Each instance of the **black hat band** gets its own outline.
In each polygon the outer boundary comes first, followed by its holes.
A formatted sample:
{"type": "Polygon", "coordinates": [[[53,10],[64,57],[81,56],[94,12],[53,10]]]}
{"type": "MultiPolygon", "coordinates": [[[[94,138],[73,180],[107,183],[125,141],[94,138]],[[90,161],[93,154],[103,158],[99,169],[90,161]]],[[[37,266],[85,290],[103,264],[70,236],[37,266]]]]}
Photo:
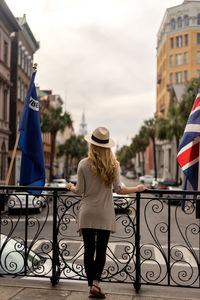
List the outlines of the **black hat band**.
{"type": "Polygon", "coordinates": [[[103,140],[97,138],[93,135],[92,134],[91,139],[96,142],[101,144],[105,144],[109,143],[109,139],[103,140]]]}

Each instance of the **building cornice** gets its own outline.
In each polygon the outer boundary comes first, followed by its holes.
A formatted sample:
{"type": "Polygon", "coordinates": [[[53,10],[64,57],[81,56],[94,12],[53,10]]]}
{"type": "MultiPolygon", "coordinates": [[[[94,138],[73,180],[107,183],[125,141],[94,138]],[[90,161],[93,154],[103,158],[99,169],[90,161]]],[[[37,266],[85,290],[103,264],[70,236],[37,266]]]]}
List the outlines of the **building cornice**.
{"type": "Polygon", "coordinates": [[[167,8],[163,18],[157,34],[157,50],[159,51],[166,36],[177,34],[186,31],[195,30],[199,30],[200,28],[200,27],[197,23],[197,16],[200,12],[200,1],[184,1],[183,4],[169,8],[167,8]],[[183,22],[181,29],[176,27],[176,29],[175,30],[171,29],[171,20],[174,18],[177,22],[177,18],[180,17],[184,18],[187,14],[189,18],[189,25],[185,26],[183,22]]]}
{"type": "Polygon", "coordinates": [[[33,52],[34,54],[40,47],[38,40],[37,42],[26,20],[26,15],[25,15],[21,18],[16,18],[18,23],[21,28],[23,35],[33,52]]]}
{"type": "Polygon", "coordinates": [[[0,11],[2,11],[4,16],[5,16],[6,21],[9,22],[10,25],[14,33],[15,32],[16,32],[20,30],[20,27],[14,16],[4,0],[1,0],[0,3],[0,11]]]}

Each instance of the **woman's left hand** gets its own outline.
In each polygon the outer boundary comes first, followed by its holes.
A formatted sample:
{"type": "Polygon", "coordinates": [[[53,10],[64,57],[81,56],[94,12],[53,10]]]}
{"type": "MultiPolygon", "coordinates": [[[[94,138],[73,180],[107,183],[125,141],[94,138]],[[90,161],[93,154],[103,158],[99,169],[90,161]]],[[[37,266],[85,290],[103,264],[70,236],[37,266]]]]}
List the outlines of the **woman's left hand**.
{"type": "Polygon", "coordinates": [[[73,184],[70,182],[66,184],[66,188],[71,191],[73,192],[74,188],[75,188],[74,184],[73,184]]]}

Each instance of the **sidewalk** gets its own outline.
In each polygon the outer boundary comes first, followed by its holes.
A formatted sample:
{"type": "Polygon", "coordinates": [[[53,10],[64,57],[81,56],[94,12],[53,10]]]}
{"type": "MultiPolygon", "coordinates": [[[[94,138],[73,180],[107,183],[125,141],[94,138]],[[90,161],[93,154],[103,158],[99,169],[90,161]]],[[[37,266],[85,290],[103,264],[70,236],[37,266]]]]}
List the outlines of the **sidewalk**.
{"type": "MultiPolygon", "coordinates": [[[[0,281],[0,300],[84,300],[88,299],[88,288],[86,282],[62,281],[54,287],[52,287],[50,281],[44,280],[1,278],[0,281]]],[[[102,283],[101,286],[106,293],[106,299],[109,300],[180,300],[199,300],[200,294],[200,289],[186,288],[161,287],[151,286],[142,286],[139,294],[136,294],[133,285],[109,283],[102,283]]]]}

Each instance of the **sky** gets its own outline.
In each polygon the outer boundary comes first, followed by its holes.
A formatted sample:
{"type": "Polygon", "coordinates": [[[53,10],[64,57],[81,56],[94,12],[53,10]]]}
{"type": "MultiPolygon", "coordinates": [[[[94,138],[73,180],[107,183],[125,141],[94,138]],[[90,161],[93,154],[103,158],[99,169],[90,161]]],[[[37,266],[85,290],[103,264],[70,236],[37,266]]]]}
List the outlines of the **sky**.
{"type": "Polygon", "coordinates": [[[71,114],[75,131],[78,134],[83,112],[85,113],[88,132],[92,132],[97,126],[104,126],[108,128],[111,136],[119,147],[130,144],[132,139],[138,132],[144,121],[153,117],[156,109],[156,45],[157,33],[166,9],[170,7],[182,4],[183,0],[60,0],[36,0],[32,1],[22,0],[6,0],[7,4],[15,17],[21,17],[25,14],[28,23],[36,39],[40,44],[40,49],[34,54],[34,61],[39,65],[35,81],[41,90],[51,89],[54,94],[59,94],[64,102],[63,110],[71,114]]]}

